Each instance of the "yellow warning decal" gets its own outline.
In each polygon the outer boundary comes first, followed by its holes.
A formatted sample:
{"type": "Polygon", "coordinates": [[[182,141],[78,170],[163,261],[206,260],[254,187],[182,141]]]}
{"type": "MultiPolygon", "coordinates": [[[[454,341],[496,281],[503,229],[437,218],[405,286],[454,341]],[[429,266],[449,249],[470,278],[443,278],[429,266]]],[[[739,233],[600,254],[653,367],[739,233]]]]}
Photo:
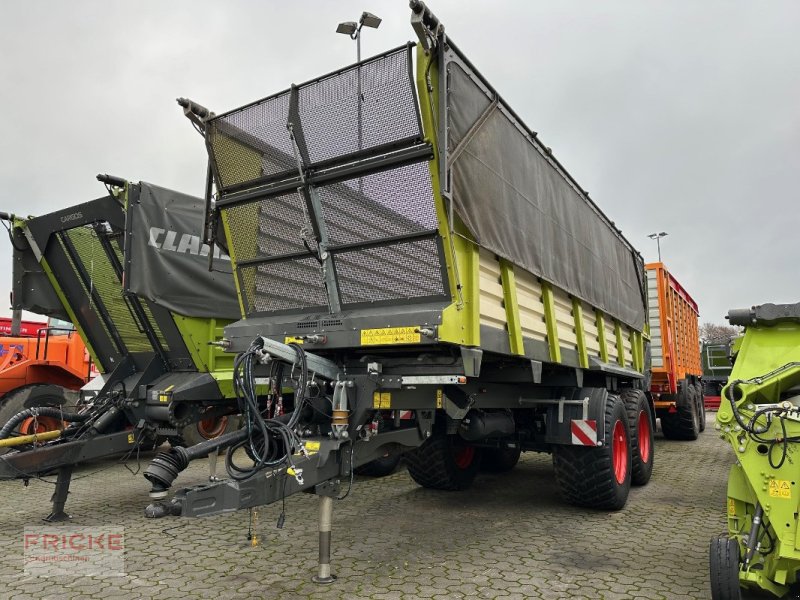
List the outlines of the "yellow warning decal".
{"type": "Polygon", "coordinates": [[[736,506],[735,501],[733,498],[729,498],[728,501],[728,515],[734,517],[732,516],[736,516],[736,506]]]}
{"type": "Polygon", "coordinates": [[[284,339],[284,343],[287,344],[293,343],[302,345],[303,344],[303,340],[297,337],[291,336],[286,336],[284,339]]]}
{"type": "Polygon", "coordinates": [[[789,480],[779,480],[775,479],[769,481],[769,495],[772,497],[791,499],[791,486],[789,480]]]}
{"type": "Polygon", "coordinates": [[[169,386],[159,393],[158,398],[159,402],[166,403],[170,401],[171,397],[171,390],[175,387],[174,384],[169,386]]]}
{"type": "Polygon", "coordinates": [[[307,441],[306,443],[305,441],[305,446],[306,450],[310,453],[315,453],[319,451],[320,447],[320,442],[316,441],[307,441]]]}
{"type": "Polygon", "coordinates": [[[374,329],[365,329],[361,330],[360,339],[362,345],[380,345],[403,344],[420,343],[421,339],[421,335],[417,326],[409,327],[394,327],[374,329]]]}
{"type": "Polygon", "coordinates": [[[377,391],[373,393],[373,409],[391,409],[391,392],[379,392],[377,391]]]}
{"type": "Polygon", "coordinates": [[[442,409],[443,407],[443,390],[441,389],[437,389],[436,394],[436,408],[438,409],[442,409]]]}
{"type": "Polygon", "coordinates": [[[127,440],[129,444],[133,444],[135,441],[135,436],[133,433],[129,433],[127,437],[127,440]]]}

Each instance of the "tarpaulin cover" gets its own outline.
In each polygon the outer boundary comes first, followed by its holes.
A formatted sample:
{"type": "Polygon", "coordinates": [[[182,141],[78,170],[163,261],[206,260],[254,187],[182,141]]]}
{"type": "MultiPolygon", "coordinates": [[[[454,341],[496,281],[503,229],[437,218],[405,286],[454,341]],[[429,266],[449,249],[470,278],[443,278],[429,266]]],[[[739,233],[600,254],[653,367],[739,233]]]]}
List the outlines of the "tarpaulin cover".
{"type": "Polygon", "coordinates": [[[642,259],[606,218],[546,156],[547,150],[516,120],[499,99],[493,105],[493,93],[483,81],[476,83],[476,75],[450,51],[447,62],[448,148],[451,167],[451,191],[455,210],[481,246],[563,289],[638,330],[642,330],[645,320],[645,301],[642,259]]]}
{"type": "Polygon", "coordinates": [[[142,182],[139,199],[128,204],[127,229],[131,233],[130,256],[131,261],[126,270],[126,289],[176,313],[192,317],[236,319],[241,318],[229,256],[216,249],[213,263],[214,271],[208,271],[209,247],[203,243],[204,200],[195,197],[142,182]]]}

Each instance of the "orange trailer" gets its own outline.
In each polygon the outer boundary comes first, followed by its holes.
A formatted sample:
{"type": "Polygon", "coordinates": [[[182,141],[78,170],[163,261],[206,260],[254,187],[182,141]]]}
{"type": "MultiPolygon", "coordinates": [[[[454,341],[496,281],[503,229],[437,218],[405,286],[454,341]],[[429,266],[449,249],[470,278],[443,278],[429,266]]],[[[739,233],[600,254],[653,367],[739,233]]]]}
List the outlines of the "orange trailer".
{"type": "Polygon", "coordinates": [[[649,324],[651,340],[650,349],[650,390],[664,436],[673,439],[696,439],[705,426],[705,415],[700,378],[702,374],[698,321],[699,311],[696,303],[685,289],[661,262],[646,264],[648,288],[649,324]]]}
{"type": "MultiPolygon", "coordinates": [[[[94,374],[89,354],[79,335],[68,324],[55,326],[42,324],[34,337],[0,337],[0,427],[12,416],[31,406],[62,405],[71,398],[77,401],[77,392],[94,374]]],[[[57,428],[59,424],[51,419],[42,417],[27,421],[19,428],[22,435],[57,428]]]]}

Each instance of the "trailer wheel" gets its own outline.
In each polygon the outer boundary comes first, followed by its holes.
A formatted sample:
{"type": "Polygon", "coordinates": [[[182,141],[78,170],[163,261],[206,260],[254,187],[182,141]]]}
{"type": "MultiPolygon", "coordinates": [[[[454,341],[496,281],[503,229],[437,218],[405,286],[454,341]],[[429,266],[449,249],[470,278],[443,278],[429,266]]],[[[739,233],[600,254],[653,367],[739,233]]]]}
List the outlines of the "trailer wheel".
{"type": "Polygon", "coordinates": [[[219,436],[236,430],[241,427],[241,418],[237,415],[227,415],[210,419],[203,419],[185,426],[179,430],[180,435],[177,439],[173,438],[169,439],[171,445],[176,446],[184,446],[189,447],[219,436]]]}
{"type": "Polygon", "coordinates": [[[694,394],[690,391],[693,387],[684,379],[679,388],[677,402],[677,412],[669,413],[661,417],[662,432],[667,439],[692,441],[698,439],[700,428],[700,421],[698,407],[694,394]]]}
{"type": "Polygon", "coordinates": [[[706,429],[706,416],[705,403],[702,383],[696,382],[693,386],[697,401],[699,420],[699,431],[702,432],[706,429]]]}
{"type": "Polygon", "coordinates": [[[426,488],[453,491],[466,489],[470,487],[480,468],[481,452],[473,446],[469,445],[458,435],[448,435],[443,431],[434,430],[433,435],[418,448],[405,455],[409,473],[416,483],[426,488]]]}
{"type": "Polygon", "coordinates": [[[378,478],[387,476],[393,473],[399,465],[402,455],[400,454],[389,455],[373,460],[354,469],[355,474],[362,476],[374,477],[378,478]]]}
{"type": "MultiPolygon", "coordinates": [[[[13,417],[28,408],[44,406],[57,407],[65,405],[68,389],[50,384],[35,384],[20,388],[5,395],[0,401],[0,426],[4,425],[13,417]]],[[[35,419],[31,417],[24,420],[10,436],[29,435],[35,433],[41,433],[63,428],[63,423],[59,419],[51,417],[39,417],[35,419]]],[[[7,452],[8,448],[0,448],[0,455],[7,452]]]]}
{"type": "Polygon", "coordinates": [[[711,539],[709,556],[711,596],[712,600],[741,600],[741,593],[739,582],[739,546],[737,541],[726,536],[719,536],[711,539]]]}
{"type": "Polygon", "coordinates": [[[631,484],[639,486],[647,484],[651,478],[654,461],[653,427],[652,410],[649,402],[643,391],[636,389],[625,389],[620,396],[625,405],[630,429],[632,470],[631,475],[631,484]]]}
{"type": "Polygon", "coordinates": [[[482,450],[481,467],[482,471],[498,473],[510,471],[517,465],[521,455],[521,449],[518,447],[504,447],[502,448],[486,448],[482,450]]]}
{"type": "Polygon", "coordinates": [[[556,482],[565,501],[578,506],[609,510],[619,510],[625,506],[629,493],[631,482],[631,466],[630,435],[626,410],[622,400],[618,396],[609,395],[606,402],[605,413],[605,434],[602,446],[592,447],[565,445],[554,445],[553,450],[553,460],[556,482]]]}

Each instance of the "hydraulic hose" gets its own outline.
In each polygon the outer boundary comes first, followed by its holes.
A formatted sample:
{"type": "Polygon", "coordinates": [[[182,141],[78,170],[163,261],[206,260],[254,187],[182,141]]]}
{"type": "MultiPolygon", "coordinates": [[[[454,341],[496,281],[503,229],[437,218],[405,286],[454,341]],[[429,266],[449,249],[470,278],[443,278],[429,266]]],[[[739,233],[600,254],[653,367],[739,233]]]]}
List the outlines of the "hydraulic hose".
{"type": "Polygon", "coordinates": [[[40,416],[51,417],[70,422],[84,422],[91,416],[87,413],[76,413],[62,412],[62,409],[51,407],[35,407],[24,410],[12,417],[0,430],[0,439],[7,439],[16,427],[28,418],[40,416]]]}

